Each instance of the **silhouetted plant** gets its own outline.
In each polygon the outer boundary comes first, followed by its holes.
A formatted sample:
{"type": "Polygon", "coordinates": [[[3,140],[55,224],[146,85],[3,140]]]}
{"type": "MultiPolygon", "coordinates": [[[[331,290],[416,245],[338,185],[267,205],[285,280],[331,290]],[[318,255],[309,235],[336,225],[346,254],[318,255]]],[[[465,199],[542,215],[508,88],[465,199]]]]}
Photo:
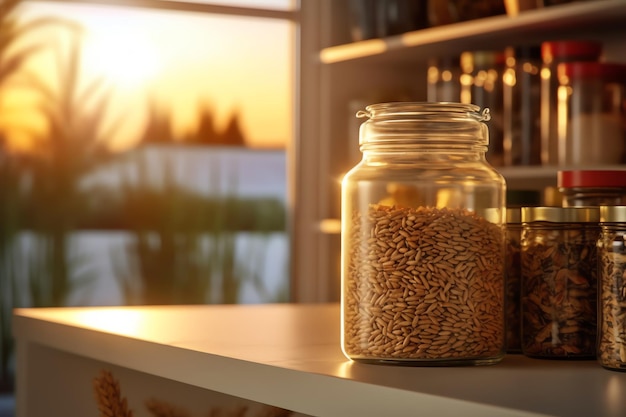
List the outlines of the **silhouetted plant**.
{"type": "MultiPolygon", "coordinates": [[[[164,154],[159,166],[164,167],[160,186],[149,183],[148,164],[140,162],[138,180],[134,182],[128,180],[123,188],[122,209],[132,234],[132,242],[123,250],[131,270],[117,269],[117,273],[127,304],[167,304],[238,303],[242,284],[247,281],[253,283],[262,294],[270,297],[264,289],[260,273],[266,259],[267,247],[258,241],[248,244],[243,262],[237,258],[236,237],[244,231],[253,232],[258,236],[269,236],[269,232],[285,231],[285,210],[281,203],[275,200],[258,200],[236,196],[237,182],[235,175],[228,179],[226,189],[221,189],[223,183],[219,166],[215,166],[207,180],[210,184],[211,197],[201,196],[187,190],[176,183],[168,155],[164,154]],[[264,210],[270,207],[277,209],[270,212],[264,210]]],[[[123,265],[119,258],[113,259],[113,265],[123,265]]],[[[267,301],[278,301],[272,298],[267,301]]]]}
{"type": "Polygon", "coordinates": [[[156,143],[174,143],[188,145],[229,146],[241,147],[246,145],[246,141],[245,136],[241,128],[239,112],[233,113],[223,129],[217,128],[215,113],[212,107],[206,103],[199,105],[197,127],[189,132],[179,142],[171,138],[171,118],[170,114],[165,112],[163,108],[159,108],[154,102],[149,102],[149,122],[140,142],[145,144],[156,143]],[[164,136],[170,134],[169,140],[164,136]]]}
{"type": "Polygon", "coordinates": [[[30,81],[42,97],[40,109],[48,124],[48,130],[39,140],[39,152],[32,169],[31,205],[36,208],[31,211],[32,228],[36,235],[35,246],[48,268],[43,276],[37,278],[42,282],[33,282],[30,287],[32,300],[35,306],[61,306],[66,304],[73,285],[70,279],[71,262],[77,263],[79,259],[70,259],[71,250],[69,236],[83,220],[87,209],[87,198],[79,188],[79,179],[98,164],[104,162],[111,154],[108,148],[108,141],[117,126],[105,124],[105,116],[108,110],[110,95],[102,79],[94,79],[82,87],[80,74],[81,62],[80,45],[74,39],[68,51],[60,51],[56,85],[50,86],[31,76],[30,81]]]}
{"type": "MultiPolygon", "coordinates": [[[[0,339],[0,389],[4,386],[10,388],[12,384],[12,376],[9,369],[9,361],[12,355],[13,345],[11,330],[11,319],[12,309],[19,306],[22,299],[18,279],[26,277],[35,267],[28,271],[19,268],[26,262],[27,254],[17,242],[18,233],[24,225],[24,215],[25,207],[22,183],[27,164],[23,158],[8,149],[6,136],[1,131],[0,158],[0,339]]],[[[19,76],[24,74],[26,64],[36,54],[48,46],[43,42],[39,41],[24,42],[28,35],[36,31],[54,28],[68,28],[75,30],[78,26],[66,20],[55,18],[40,18],[22,22],[18,20],[16,13],[22,0],[3,0],[0,4],[0,94],[4,94],[17,80],[19,76]]],[[[2,108],[3,112],[7,113],[8,108],[2,108]]]]}
{"type": "Polygon", "coordinates": [[[163,106],[159,105],[154,99],[148,100],[148,119],[139,141],[140,144],[164,144],[171,143],[174,141],[172,116],[170,111],[166,110],[163,106]]]}

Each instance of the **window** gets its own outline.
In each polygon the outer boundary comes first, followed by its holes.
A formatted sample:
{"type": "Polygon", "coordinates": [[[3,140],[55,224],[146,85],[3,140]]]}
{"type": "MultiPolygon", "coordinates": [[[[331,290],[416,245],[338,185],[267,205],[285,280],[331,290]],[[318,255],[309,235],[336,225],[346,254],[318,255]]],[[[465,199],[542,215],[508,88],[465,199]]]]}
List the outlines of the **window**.
{"type": "MultiPolygon", "coordinates": [[[[38,306],[63,305],[278,302],[289,299],[289,239],[286,226],[287,200],[286,148],[294,133],[295,12],[290,1],[185,2],[156,0],[141,3],[143,7],[107,5],[103,2],[12,1],[15,17],[24,30],[9,48],[0,49],[0,59],[9,64],[18,55],[20,63],[0,86],[0,131],[2,135],[2,167],[13,187],[4,187],[4,198],[16,204],[5,209],[6,237],[3,288],[15,287],[18,299],[0,301],[38,306]]],[[[4,30],[10,30],[9,22],[2,22],[4,30]]]]}

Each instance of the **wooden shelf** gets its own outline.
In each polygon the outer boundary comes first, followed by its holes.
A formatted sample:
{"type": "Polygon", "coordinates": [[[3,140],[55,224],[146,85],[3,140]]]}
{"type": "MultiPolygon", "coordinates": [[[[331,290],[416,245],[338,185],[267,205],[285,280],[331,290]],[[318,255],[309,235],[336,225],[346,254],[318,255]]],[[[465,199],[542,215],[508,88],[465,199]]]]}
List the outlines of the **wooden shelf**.
{"type": "Polygon", "coordinates": [[[422,60],[446,54],[458,54],[466,50],[487,49],[501,49],[513,45],[537,43],[548,39],[589,37],[590,34],[611,33],[625,31],[624,22],[626,18],[626,0],[599,0],[598,1],[578,2],[545,8],[527,11],[515,17],[503,15],[429,28],[385,38],[368,40],[325,48],[320,53],[320,61],[325,64],[358,61],[375,61],[383,59],[387,62],[422,60]]]}

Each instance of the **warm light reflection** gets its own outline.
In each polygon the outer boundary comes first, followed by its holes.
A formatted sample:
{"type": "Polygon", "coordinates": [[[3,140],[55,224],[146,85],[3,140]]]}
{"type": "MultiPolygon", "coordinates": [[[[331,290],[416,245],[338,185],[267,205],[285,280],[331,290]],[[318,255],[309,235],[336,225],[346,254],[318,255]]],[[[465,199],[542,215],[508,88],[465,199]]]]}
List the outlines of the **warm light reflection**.
{"type": "Polygon", "coordinates": [[[568,111],[567,104],[569,95],[571,95],[571,87],[567,86],[559,86],[557,90],[557,115],[556,119],[557,127],[558,153],[558,161],[563,164],[566,163],[567,155],[566,156],[567,144],[568,128],[567,115],[568,111]]]}
{"type": "Polygon", "coordinates": [[[108,332],[127,335],[135,334],[141,329],[143,322],[143,318],[141,312],[127,309],[97,309],[84,311],[78,313],[79,321],[85,325],[90,327],[108,332]]]}
{"type": "Polygon", "coordinates": [[[616,375],[610,377],[606,386],[605,395],[605,401],[607,408],[611,415],[618,415],[623,405],[624,401],[624,397],[625,387],[620,378],[616,375]]]}
{"type": "Polygon", "coordinates": [[[339,376],[343,378],[350,378],[351,376],[351,369],[354,362],[353,361],[349,359],[339,364],[338,373],[339,376]]]}
{"type": "Polygon", "coordinates": [[[326,64],[338,62],[338,61],[354,59],[384,53],[388,48],[384,40],[380,39],[369,39],[353,44],[348,47],[338,46],[332,48],[328,48],[321,51],[320,56],[321,62],[326,64]]]}

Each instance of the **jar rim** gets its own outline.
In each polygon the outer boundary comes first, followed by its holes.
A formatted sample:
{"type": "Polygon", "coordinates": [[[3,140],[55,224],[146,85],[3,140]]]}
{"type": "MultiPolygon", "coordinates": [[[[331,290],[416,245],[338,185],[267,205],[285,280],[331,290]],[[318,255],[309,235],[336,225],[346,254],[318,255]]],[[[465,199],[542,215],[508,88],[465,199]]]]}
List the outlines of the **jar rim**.
{"type": "Polygon", "coordinates": [[[626,206],[600,206],[599,210],[600,214],[600,223],[619,223],[626,222],[626,206]]]}
{"type": "Polygon", "coordinates": [[[485,107],[480,113],[480,107],[475,104],[470,104],[450,102],[402,101],[389,102],[369,104],[364,110],[359,110],[356,115],[359,118],[371,118],[382,115],[395,115],[400,114],[420,116],[421,115],[430,115],[442,113],[458,113],[479,121],[489,121],[491,117],[489,109],[485,107]]]}

